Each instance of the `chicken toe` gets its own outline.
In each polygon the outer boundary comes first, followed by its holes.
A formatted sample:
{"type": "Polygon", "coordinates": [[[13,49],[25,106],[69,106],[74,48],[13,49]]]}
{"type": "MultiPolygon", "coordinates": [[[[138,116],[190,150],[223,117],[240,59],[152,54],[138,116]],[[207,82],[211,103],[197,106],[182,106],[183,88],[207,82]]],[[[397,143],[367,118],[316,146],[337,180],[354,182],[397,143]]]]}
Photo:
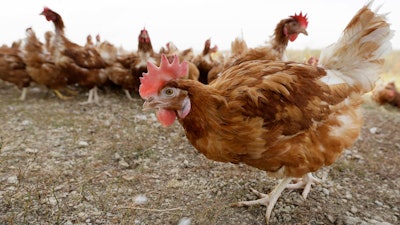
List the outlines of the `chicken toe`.
{"type": "Polygon", "coordinates": [[[303,189],[302,195],[304,199],[306,199],[311,189],[312,185],[321,183],[322,181],[322,180],[313,176],[312,173],[307,173],[307,174],[303,176],[303,178],[298,179],[296,183],[290,184],[288,184],[286,188],[291,189],[303,189]]]}
{"type": "Polygon", "coordinates": [[[282,192],[288,185],[291,182],[292,178],[284,178],[284,179],[280,181],[280,182],[271,193],[268,194],[264,194],[257,191],[253,189],[251,189],[253,193],[254,193],[261,198],[260,199],[249,201],[243,201],[233,204],[233,206],[241,207],[242,206],[262,205],[267,206],[267,208],[265,217],[266,221],[266,224],[269,224],[269,220],[273,209],[276,203],[282,192]]]}

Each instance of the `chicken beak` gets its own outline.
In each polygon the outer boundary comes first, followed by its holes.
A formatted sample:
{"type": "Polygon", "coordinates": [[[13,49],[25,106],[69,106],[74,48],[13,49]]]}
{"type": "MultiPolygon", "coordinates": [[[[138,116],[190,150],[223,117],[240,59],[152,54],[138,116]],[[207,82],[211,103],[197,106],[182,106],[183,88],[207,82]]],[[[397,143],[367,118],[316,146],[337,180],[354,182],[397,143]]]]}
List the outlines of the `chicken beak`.
{"type": "Polygon", "coordinates": [[[153,98],[150,98],[146,100],[143,105],[143,111],[148,111],[154,108],[154,106],[153,101],[152,103],[153,98]]]}
{"type": "Polygon", "coordinates": [[[308,36],[308,32],[307,32],[305,27],[302,27],[299,29],[299,33],[303,33],[304,35],[308,36]]]}
{"type": "Polygon", "coordinates": [[[148,97],[150,98],[145,99],[145,101],[143,105],[143,111],[149,111],[153,109],[157,109],[162,108],[162,106],[163,102],[157,101],[157,99],[153,97],[148,97]]]}

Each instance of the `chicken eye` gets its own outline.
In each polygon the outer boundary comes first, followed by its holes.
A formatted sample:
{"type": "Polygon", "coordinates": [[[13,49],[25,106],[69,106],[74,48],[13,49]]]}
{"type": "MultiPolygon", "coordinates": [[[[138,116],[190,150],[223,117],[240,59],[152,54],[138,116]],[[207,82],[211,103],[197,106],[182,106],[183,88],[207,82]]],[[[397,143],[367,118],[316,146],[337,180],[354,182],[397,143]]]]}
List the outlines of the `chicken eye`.
{"type": "Polygon", "coordinates": [[[175,89],[173,88],[166,88],[163,92],[163,94],[170,97],[170,96],[174,96],[175,94],[175,89]]]}

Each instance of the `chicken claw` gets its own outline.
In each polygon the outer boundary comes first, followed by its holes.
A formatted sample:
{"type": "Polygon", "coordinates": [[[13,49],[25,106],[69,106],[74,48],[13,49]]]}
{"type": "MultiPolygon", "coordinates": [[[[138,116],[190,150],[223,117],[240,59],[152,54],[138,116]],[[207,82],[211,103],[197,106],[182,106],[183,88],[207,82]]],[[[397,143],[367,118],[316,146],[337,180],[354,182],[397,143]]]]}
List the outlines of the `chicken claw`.
{"type": "Polygon", "coordinates": [[[243,206],[262,205],[267,206],[266,215],[265,214],[266,224],[269,224],[269,220],[273,209],[276,203],[282,192],[288,185],[291,182],[292,178],[285,178],[280,181],[280,182],[270,194],[267,194],[261,193],[253,189],[251,189],[251,191],[261,198],[260,199],[249,201],[244,201],[238,202],[232,205],[233,206],[241,207],[243,206]]]}
{"type": "Polygon", "coordinates": [[[302,195],[304,199],[306,199],[311,189],[312,185],[316,184],[320,184],[322,181],[322,180],[313,176],[312,173],[308,173],[304,175],[303,178],[297,179],[297,182],[292,184],[288,184],[286,188],[291,189],[303,189],[302,195]]]}

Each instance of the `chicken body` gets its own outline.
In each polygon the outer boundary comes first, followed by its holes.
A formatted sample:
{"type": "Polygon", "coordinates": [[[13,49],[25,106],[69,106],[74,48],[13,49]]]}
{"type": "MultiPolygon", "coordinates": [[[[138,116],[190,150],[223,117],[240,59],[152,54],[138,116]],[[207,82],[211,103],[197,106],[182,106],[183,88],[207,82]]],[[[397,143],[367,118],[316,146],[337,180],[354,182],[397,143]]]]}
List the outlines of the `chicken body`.
{"type": "Polygon", "coordinates": [[[131,67],[131,71],[133,78],[133,89],[135,93],[138,93],[139,88],[140,84],[140,78],[144,72],[147,72],[147,63],[150,62],[158,65],[160,61],[160,55],[155,52],[154,52],[151,41],[148,31],[145,28],[140,31],[140,33],[138,37],[138,48],[136,52],[132,58],[131,67]]]}
{"type": "Polygon", "coordinates": [[[66,74],[68,74],[68,84],[78,84],[83,87],[90,89],[88,101],[84,103],[98,103],[99,99],[98,100],[97,88],[108,81],[105,71],[107,65],[95,48],[91,46],[84,47],[70,41],[64,34],[64,24],[61,16],[57,13],[46,7],[41,14],[45,16],[47,20],[53,22],[55,29],[55,33],[51,45],[54,46],[54,50],[53,54],[55,63],[66,74]]]}
{"type": "Polygon", "coordinates": [[[321,52],[318,67],[301,63],[265,60],[246,60],[231,66],[222,72],[220,76],[207,86],[193,80],[177,79],[187,74],[187,66],[185,62],[181,64],[175,61],[170,65],[164,56],[159,68],[149,63],[148,73],[143,76],[140,94],[146,100],[144,107],[157,109],[157,118],[165,126],[171,125],[177,117],[184,129],[187,137],[194,147],[208,158],[216,161],[245,164],[265,171],[271,176],[284,178],[269,195],[259,193],[261,200],[239,202],[237,206],[260,204],[267,206],[266,220],[268,224],[273,207],[284,188],[304,188],[303,195],[305,199],[312,184],[317,180],[312,177],[311,173],[334,162],[346,148],[350,147],[357,140],[362,124],[362,116],[359,110],[363,94],[372,90],[381,73],[385,56],[391,49],[390,39],[394,36],[384,16],[373,12],[368,4],[357,13],[345,29],[342,36],[338,41],[321,52]],[[301,183],[289,184],[293,179],[303,177],[301,183]]]}
{"type": "Polygon", "coordinates": [[[213,69],[215,67],[219,67],[223,62],[222,60],[217,57],[214,57],[214,54],[216,54],[218,50],[218,48],[215,44],[215,46],[211,48],[211,40],[207,39],[204,46],[203,50],[200,54],[196,55],[192,62],[198,68],[199,72],[199,76],[198,80],[202,83],[204,84],[208,84],[209,83],[208,76],[209,71],[213,69]]]}
{"type": "Polygon", "coordinates": [[[396,90],[396,87],[394,82],[389,82],[382,88],[378,88],[373,92],[372,99],[378,103],[380,105],[388,104],[398,108],[400,108],[400,92],[396,90]]]}
{"type": "Polygon", "coordinates": [[[55,64],[54,60],[51,55],[46,49],[44,44],[40,42],[33,30],[29,27],[26,31],[27,36],[25,42],[23,52],[23,58],[26,64],[26,69],[33,80],[37,83],[43,85],[53,90],[59,98],[64,99],[69,99],[65,96],[59,91],[63,90],[67,90],[68,81],[67,74],[63,73],[61,69],[57,66],[55,64]]]}
{"type": "Polygon", "coordinates": [[[21,97],[20,95],[20,100],[25,100],[26,98],[27,87],[29,87],[32,80],[28,73],[26,69],[26,65],[21,56],[22,52],[20,48],[20,44],[15,43],[10,47],[4,45],[0,47],[0,79],[15,84],[18,88],[22,90],[21,97]]]}

